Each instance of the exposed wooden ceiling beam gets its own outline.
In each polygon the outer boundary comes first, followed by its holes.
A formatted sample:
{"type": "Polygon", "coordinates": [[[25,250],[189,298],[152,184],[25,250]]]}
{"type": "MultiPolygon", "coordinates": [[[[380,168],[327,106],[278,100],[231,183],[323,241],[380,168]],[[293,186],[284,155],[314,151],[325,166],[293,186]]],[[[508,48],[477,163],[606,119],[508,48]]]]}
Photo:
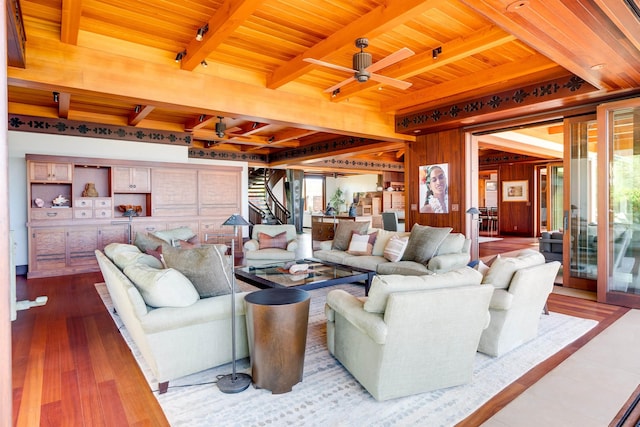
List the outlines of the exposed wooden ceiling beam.
{"type": "MultiPolygon", "coordinates": [[[[424,73],[429,72],[476,54],[515,40],[515,37],[494,26],[489,26],[476,32],[471,36],[457,39],[442,45],[442,52],[434,59],[432,53],[428,51],[411,57],[400,62],[384,68],[384,75],[390,77],[402,80],[424,73]]],[[[380,83],[371,80],[365,83],[354,84],[341,88],[340,93],[330,99],[334,102],[338,102],[355,95],[363,91],[380,86],[380,83]]]]}
{"type": "Polygon", "coordinates": [[[128,124],[131,126],[136,126],[153,111],[155,107],[151,105],[138,105],[134,111],[129,114],[128,124]]]}
{"type": "Polygon", "coordinates": [[[527,155],[541,158],[556,159],[561,159],[563,156],[563,146],[559,143],[557,148],[549,147],[543,147],[539,145],[534,145],[524,142],[491,135],[485,135],[478,137],[478,147],[484,149],[495,149],[501,151],[506,151],[512,153],[527,155]]]}
{"type": "Polygon", "coordinates": [[[202,41],[196,41],[194,32],[194,38],[189,44],[186,49],[187,53],[182,59],[181,64],[181,69],[191,71],[201,64],[202,61],[233,33],[249,17],[264,0],[226,0],[217,10],[213,17],[208,21],[208,31],[203,37],[202,41]]]}
{"type": "Polygon", "coordinates": [[[76,45],[78,41],[78,37],[80,26],[80,22],[82,7],[82,0],[62,0],[62,10],[60,34],[60,40],[65,43],[76,45]]]}
{"type": "Polygon", "coordinates": [[[217,120],[217,116],[213,115],[208,115],[203,114],[191,120],[185,124],[185,131],[190,132],[194,130],[202,128],[213,122],[217,120]]]}
{"type": "Polygon", "coordinates": [[[70,103],[71,95],[68,93],[58,93],[58,117],[67,119],[69,117],[70,103]]]}
{"type": "Polygon", "coordinates": [[[277,69],[267,78],[267,88],[276,89],[308,72],[317,66],[304,61],[304,58],[313,58],[321,60],[338,50],[342,49],[346,46],[351,45],[356,38],[361,37],[375,38],[387,31],[396,27],[433,7],[438,6],[439,0],[388,0],[385,4],[379,6],[346,26],[342,28],[277,69]]]}
{"type": "Polygon", "coordinates": [[[383,103],[381,106],[383,111],[394,111],[448,97],[461,92],[465,92],[489,86],[493,84],[503,82],[536,72],[550,69],[557,68],[556,64],[550,61],[542,55],[538,54],[534,54],[527,58],[514,63],[510,63],[489,69],[460,79],[448,81],[444,83],[438,84],[383,103]]]}

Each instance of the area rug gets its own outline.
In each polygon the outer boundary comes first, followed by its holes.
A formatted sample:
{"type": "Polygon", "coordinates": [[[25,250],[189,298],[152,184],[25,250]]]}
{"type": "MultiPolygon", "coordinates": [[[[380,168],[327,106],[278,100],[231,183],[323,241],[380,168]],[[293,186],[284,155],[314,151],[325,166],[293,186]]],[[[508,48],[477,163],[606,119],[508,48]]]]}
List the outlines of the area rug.
{"type": "MultiPolygon", "coordinates": [[[[239,394],[223,394],[215,386],[216,377],[232,372],[230,364],[171,381],[168,392],[159,396],[157,392],[157,383],[117,315],[113,313],[111,300],[104,284],[96,284],[96,289],[132,351],[171,425],[176,426],[331,426],[392,426],[397,425],[452,426],[468,416],[492,397],[526,372],[593,328],[598,322],[555,313],[541,317],[539,338],[496,359],[477,353],[473,381],[469,384],[378,403],[329,353],[326,347],[324,304],[326,293],[333,289],[341,288],[355,295],[363,296],[363,286],[343,285],[311,291],[311,305],[303,381],[295,386],[291,392],[273,396],[270,391],[251,387],[239,394]]],[[[237,363],[238,371],[250,373],[248,359],[243,359],[237,363]]]]}

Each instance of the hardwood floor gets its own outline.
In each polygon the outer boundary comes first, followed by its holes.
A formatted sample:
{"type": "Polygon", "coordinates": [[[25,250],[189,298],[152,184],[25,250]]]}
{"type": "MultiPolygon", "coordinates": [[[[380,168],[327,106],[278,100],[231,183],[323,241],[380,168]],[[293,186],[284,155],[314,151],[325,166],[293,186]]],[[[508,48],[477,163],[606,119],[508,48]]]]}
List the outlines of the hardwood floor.
{"type": "MultiPolygon", "coordinates": [[[[12,323],[13,384],[13,424],[18,426],[53,425],[121,426],[125,425],[146,426],[164,426],[168,423],[129,350],[95,291],[94,284],[103,280],[99,273],[28,280],[19,275],[17,285],[18,300],[33,299],[41,295],[48,295],[50,301],[44,306],[18,312],[18,319],[12,323]]],[[[486,420],[565,359],[624,314],[628,309],[562,295],[552,294],[549,300],[549,310],[597,320],[601,323],[590,332],[520,378],[500,393],[459,425],[464,426],[476,426],[486,420]]],[[[483,257],[516,250],[532,242],[506,239],[500,241],[481,244],[480,253],[483,257]]]]}

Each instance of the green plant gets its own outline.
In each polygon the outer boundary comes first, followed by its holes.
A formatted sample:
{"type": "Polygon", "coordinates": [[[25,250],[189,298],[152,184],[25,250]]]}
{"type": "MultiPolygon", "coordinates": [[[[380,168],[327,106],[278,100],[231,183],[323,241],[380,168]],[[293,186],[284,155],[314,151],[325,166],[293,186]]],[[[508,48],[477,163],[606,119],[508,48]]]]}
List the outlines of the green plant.
{"type": "Polygon", "coordinates": [[[343,197],[344,193],[340,187],[339,187],[335,190],[334,194],[331,197],[329,202],[332,207],[338,211],[341,205],[342,205],[346,202],[345,201],[343,197]]]}

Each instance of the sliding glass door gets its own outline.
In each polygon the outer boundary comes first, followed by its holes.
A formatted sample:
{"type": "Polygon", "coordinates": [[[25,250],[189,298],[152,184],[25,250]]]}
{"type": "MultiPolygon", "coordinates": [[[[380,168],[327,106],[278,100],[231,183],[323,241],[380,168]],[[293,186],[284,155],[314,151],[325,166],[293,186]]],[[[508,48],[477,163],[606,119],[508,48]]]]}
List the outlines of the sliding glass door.
{"type": "Polygon", "coordinates": [[[598,250],[603,252],[598,279],[598,300],[640,309],[640,277],[639,273],[640,259],[640,100],[636,99],[602,105],[598,110],[598,115],[601,141],[600,156],[605,159],[602,163],[605,170],[601,175],[602,179],[601,187],[604,194],[601,201],[601,210],[608,213],[608,223],[601,231],[604,238],[599,241],[598,250]]]}
{"type": "Polygon", "coordinates": [[[597,185],[598,181],[597,122],[595,116],[584,116],[565,120],[564,189],[564,209],[563,213],[564,233],[563,282],[564,286],[595,291],[597,287],[598,267],[598,202],[597,185]]]}

